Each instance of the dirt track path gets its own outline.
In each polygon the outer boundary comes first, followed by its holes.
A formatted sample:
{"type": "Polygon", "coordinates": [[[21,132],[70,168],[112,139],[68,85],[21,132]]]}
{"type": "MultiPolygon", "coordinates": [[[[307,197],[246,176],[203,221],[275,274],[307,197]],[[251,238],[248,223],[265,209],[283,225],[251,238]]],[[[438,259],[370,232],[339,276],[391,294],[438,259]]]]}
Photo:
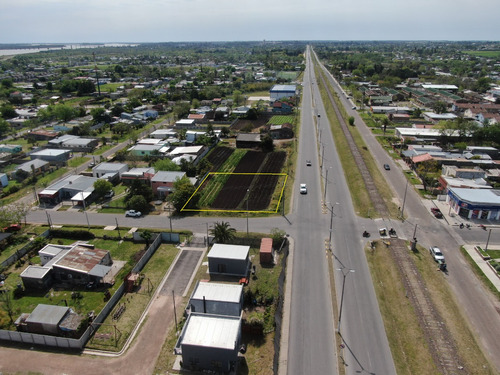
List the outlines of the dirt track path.
{"type": "MultiPolygon", "coordinates": [[[[45,374],[91,374],[95,375],[120,374],[129,375],[140,374],[152,374],[155,364],[167,335],[170,325],[173,320],[173,305],[171,297],[159,295],[154,303],[152,304],[141,332],[135,339],[130,348],[121,357],[99,357],[95,356],[59,354],[21,349],[5,348],[0,349],[0,370],[7,372],[26,373],[30,371],[45,374]]],[[[180,306],[183,297],[176,296],[176,306],[180,306]]]]}

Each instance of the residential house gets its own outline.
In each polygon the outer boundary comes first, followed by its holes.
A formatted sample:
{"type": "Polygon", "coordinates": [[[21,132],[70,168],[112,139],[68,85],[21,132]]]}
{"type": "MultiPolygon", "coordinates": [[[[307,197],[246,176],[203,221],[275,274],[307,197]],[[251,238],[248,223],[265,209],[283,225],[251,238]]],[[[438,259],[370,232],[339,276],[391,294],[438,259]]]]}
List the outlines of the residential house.
{"type": "Polygon", "coordinates": [[[67,161],[72,157],[72,151],[67,149],[44,149],[39,151],[33,152],[29,155],[32,160],[39,159],[47,161],[52,165],[66,165],[67,161]]]}
{"type": "Polygon", "coordinates": [[[276,100],[278,101],[273,102],[272,107],[272,112],[276,114],[288,114],[292,113],[293,109],[293,106],[285,102],[280,101],[276,100]]]}
{"type": "Polygon", "coordinates": [[[59,203],[64,200],[70,200],[74,203],[86,205],[92,200],[92,194],[94,190],[94,184],[97,178],[78,175],[70,175],[52,184],[37,194],[41,205],[44,204],[54,205],[59,203]]]}
{"type": "Polygon", "coordinates": [[[131,153],[130,154],[142,157],[149,156],[151,156],[155,154],[161,154],[161,151],[164,146],[163,144],[152,145],[148,144],[144,145],[145,144],[136,144],[127,150],[131,153]]]}
{"type": "Polygon", "coordinates": [[[124,163],[113,163],[103,162],[92,168],[92,173],[93,177],[99,178],[103,178],[113,182],[120,180],[123,173],[127,172],[129,169],[128,165],[124,163]]]}
{"type": "Polygon", "coordinates": [[[196,125],[196,121],[193,119],[182,119],[177,121],[176,120],[174,127],[180,129],[185,129],[194,128],[196,125]]]}
{"type": "Polygon", "coordinates": [[[155,169],[151,167],[144,168],[133,168],[125,172],[121,173],[121,180],[124,185],[131,185],[133,180],[138,180],[150,186],[152,177],[156,174],[155,169]]]}
{"type": "Polygon", "coordinates": [[[19,165],[14,169],[17,170],[21,170],[29,174],[30,175],[38,175],[49,170],[50,165],[49,162],[45,161],[41,159],[34,159],[32,160],[19,165]]]}
{"type": "Polygon", "coordinates": [[[45,140],[50,140],[56,138],[59,134],[60,133],[54,131],[40,130],[36,130],[28,133],[25,133],[24,136],[27,139],[31,139],[36,141],[45,140]]]}
{"type": "Polygon", "coordinates": [[[186,174],[185,172],[167,171],[158,171],[151,179],[151,185],[154,195],[160,198],[163,198],[167,196],[173,191],[174,187],[174,182],[179,179],[183,178],[186,174]]]}
{"type": "Polygon", "coordinates": [[[0,153],[5,153],[14,154],[21,153],[22,151],[22,147],[21,145],[7,144],[0,144],[0,153]]]}

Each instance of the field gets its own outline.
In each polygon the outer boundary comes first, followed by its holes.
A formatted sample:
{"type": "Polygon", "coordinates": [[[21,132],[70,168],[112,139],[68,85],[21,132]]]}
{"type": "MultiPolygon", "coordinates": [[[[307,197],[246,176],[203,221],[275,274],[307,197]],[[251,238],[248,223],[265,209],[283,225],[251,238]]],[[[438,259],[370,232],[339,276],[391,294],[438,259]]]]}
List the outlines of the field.
{"type": "Polygon", "coordinates": [[[231,157],[227,157],[228,153],[226,148],[212,153],[215,161],[222,156],[228,160],[218,169],[222,172],[213,172],[208,174],[195,193],[201,193],[200,208],[189,207],[189,200],[182,211],[221,211],[244,212],[248,211],[261,212],[276,212],[279,207],[279,202],[286,183],[286,174],[280,173],[286,159],[286,152],[265,153],[256,151],[247,151],[241,158],[234,168],[226,168],[226,164],[232,167],[238,158],[232,158],[237,153],[231,153],[231,157]],[[269,208],[274,196],[276,204],[269,208]]]}
{"type": "Polygon", "coordinates": [[[270,125],[281,125],[285,123],[289,123],[293,124],[294,120],[294,116],[286,115],[276,115],[278,116],[274,116],[270,119],[269,120],[267,124],[270,125]]]}

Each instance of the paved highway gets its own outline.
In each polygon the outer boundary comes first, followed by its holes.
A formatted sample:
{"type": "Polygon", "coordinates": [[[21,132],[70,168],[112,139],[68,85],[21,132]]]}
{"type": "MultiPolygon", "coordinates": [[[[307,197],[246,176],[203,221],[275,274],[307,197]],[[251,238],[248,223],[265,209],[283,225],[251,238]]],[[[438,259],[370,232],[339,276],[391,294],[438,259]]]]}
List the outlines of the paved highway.
{"type": "MultiPolygon", "coordinates": [[[[369,373],[376,374],[396,374],[392,356],[390,351],[371,278],[364,252],[365,240],[362,236],[363,229],[374,230],[374,222],[361,220],[356,216],[342,167],[337,155],[338,152],[350,152],[346,150],[337,150],[334,143],[316,84],[314,84],[322,135],[321,141],[325,150],[323,173],[324,178],[328,177],[326,196],[326,202],[333,211],[333,230],[332,234],[333,244],[335,282],[339,309],[341,304],[342,290],[345,274],[345,286],[340,325],[340,331],[343,341],[338,343],[344,345],[342,352],[346,365],[345,370],[347,374],[369,373]]],[[[339,322],[335,322],[337,329],[339,322]]]]}
{"type": "MultiPolygon", "coordinates": [[[[449,225],[441,220],[435,219],[430,213],[428,202],[424,202],[419,195],[410,185],[407,189],[407,181],[400,167],[386,153],[355,111],[351,110],[351,102],[346,98],[345,94],[333,77],[329,75],[330,80],[346,108],[356,119],[356,125],[375,160],[379,161],[379,167],[400,203],[400,207],[404,207],[406,221],[392,225],[398,228],[398,236],[411,239],[415,233],[419,244],[426,248],[432,245],[440,247],[445,255],[449,271],[445,278],[454,292],[463,314],[467,320],[471,323],[479,342],[496,368],[500,372],[500,339],[500,321],[499,317],[500,303],[491,293],[482,286],[459,251],[459,247],[465,243],[474,244],[484,244],[487,240],[488,232],[478,228],[468,230],[449,225]],[[385,171],[382,167],[385,162],[391,166],[391,171],[385,171]]],[[[493,233],[489,239],[492,246],[500,245],[500,235],[493,233]]]]}

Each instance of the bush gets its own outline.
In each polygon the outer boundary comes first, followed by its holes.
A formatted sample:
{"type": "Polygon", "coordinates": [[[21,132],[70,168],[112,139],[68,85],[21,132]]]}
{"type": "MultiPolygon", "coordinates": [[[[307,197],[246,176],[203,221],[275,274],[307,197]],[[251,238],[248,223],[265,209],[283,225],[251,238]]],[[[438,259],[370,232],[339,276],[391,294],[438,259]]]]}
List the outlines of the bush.
{"type": "Polygon", "coordinates": [[[53,237],[58,237],[79,240],[91,240],[95,238],[95,236],[92,232],[85,230],[75,230],[55,229],[51,229],[50,232],[50,236],[53,237]]]}

